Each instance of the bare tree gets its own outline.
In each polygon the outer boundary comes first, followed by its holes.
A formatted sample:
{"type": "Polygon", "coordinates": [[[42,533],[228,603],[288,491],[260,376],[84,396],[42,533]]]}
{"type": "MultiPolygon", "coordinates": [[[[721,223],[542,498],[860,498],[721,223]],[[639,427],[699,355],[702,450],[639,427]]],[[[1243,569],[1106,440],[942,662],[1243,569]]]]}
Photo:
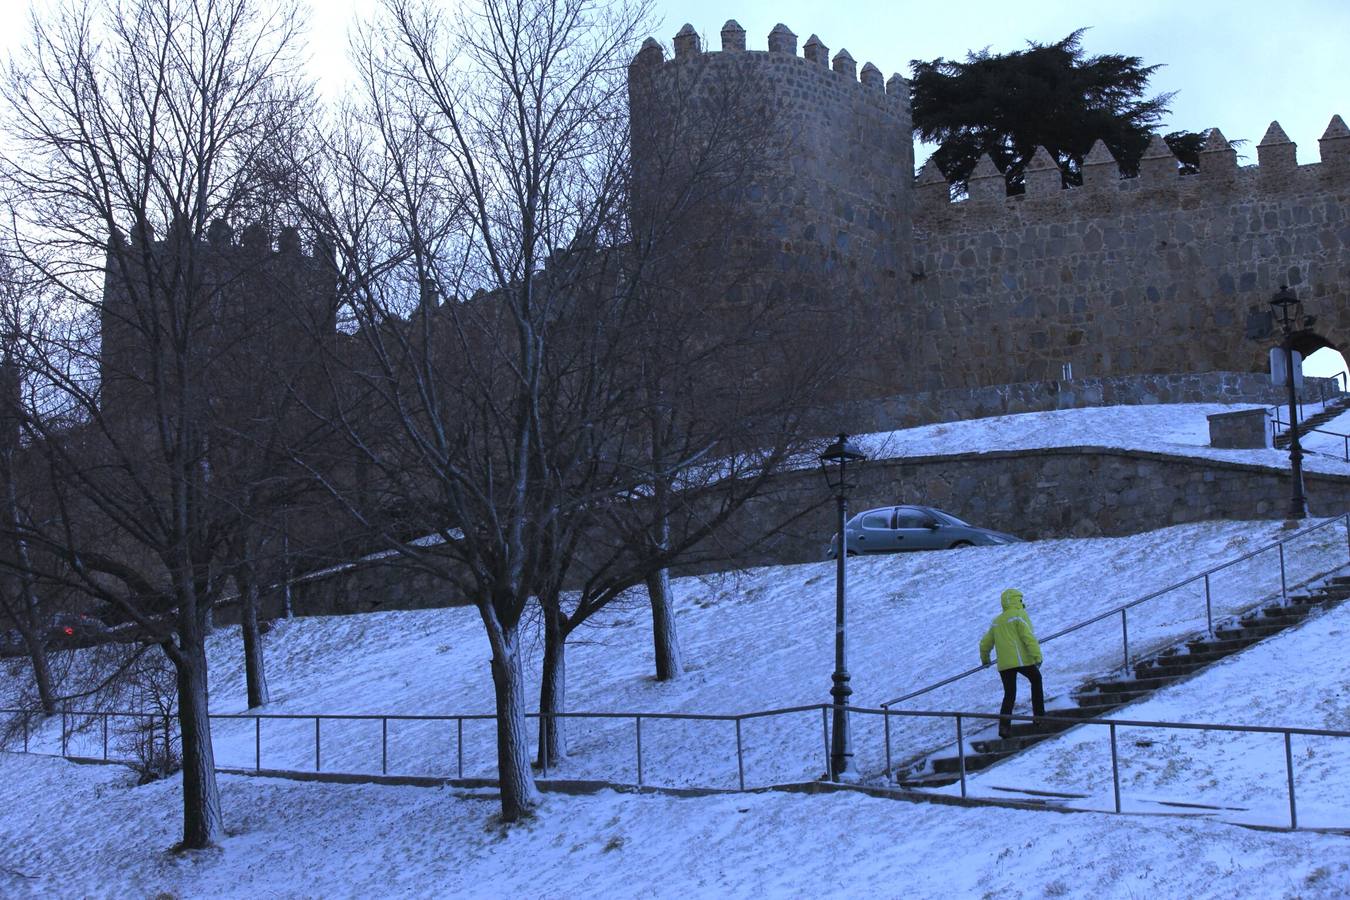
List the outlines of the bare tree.
{"type": "MultiPolygon", "coordinates": [[[[392,0],[358,48],[366,96],[335,128],[331,177],[315,191],[316,226],[337,238],[350,337],[333,352],[328,374],[347,445],[364,478],[326,480],[360,525],[380,535],[405,561],[444,580],[448,596],[473,598],[492,645],[503,819],[518,820],[537,803],[526,742],[521,651],[523,617],[533,597],[541,602],[545,632],[542,763],[561,755],[566,638],[579,624],[637,584],[664,583],[664,570],[699,547],[711,559],[711,537],[791,458],[796,439],[791,379],[806,383],[818,369],[785,338],[786,305],[777,295],[733,305],[720,300],[736,280],[727,266],[709,266],[706,285],[682,282],[682,289],[719,298],[711,312],[697,304],[664,305],[689,296],[657,287],[696,255],[728,257],[705,200],[735,185],[755,160],[758,113],[726,82],[725,137],[682,150],[663,183],[645,182],[650,227],[635,233],[626,108],[626,65],[642,26],[643,8],[556,0],[499,0],[452,24],[419,3],[392,0]],[[679,221],[692,234],[701,215],[705,245],[675,253],[653,223],[679,221]]],[[[665,672],[677,672],[673,614],[667,602],[662,613],[665,672]]]]}
{"type": "Polygon", "coordinates": [[[608,245],[604,233],[622,215],[624,68],[645,15],[645,6],[568,0],[493,0],[452,20],[417,0],[389,0],[357,49],[367,96],[346,115],[335,141],[335,162],[321,224],[336,237],[351,335],[335,355],[330,377],[355,467],[366,473],[364,483],[328,482],[359,522],[376,532],[406,560],[442,578],[448,594],[472,597],[489,638],[497,714],[502,819],[516,822],[538,805],[525,724],[522,619],[538,585],[550,528],[580,505],[576,497],[563,504],[558,485],[574,483],[574,473],[557,468],[589,440],[584,415],[596,394],[581,377],[561,376],[580,393],[564,417],[549,397],[552,334],[572,317],[582,295],[599,304],[617,273],[583,248],[608,245]]]}
{"type": "MultiPolygon", "coordinates": [[[[235,0],[93,0],[35,18],[30,45],[10,66],[4,86],[11,151],[3,159],[3,179],[15,207],[11,240],[60,305],[63,315],[46,333],[27,335],[23,363],[41,386],[21,422],[25,441],[41,461],[51,518],[20,524],[18,535],[57,563],[45,574],[119,610],[163,649],[175,672],[183,765],[183,848],[215,844],[223,830],[209,723],[205,639],[208,617],[227,580],[229,538],[248,513],[216,447],[230,439],[219,412],[225,385],[239,376],[225,366],[232,341],[249,339],[230,327],[247,318],[234,304],[237,255],[226,265],[207,223],[241,217],[257,207],[253,174],[272,137],[303,112],[308,94],[296,77],[296,10],[288,4],[235,0]]],[[[258,266],[276,258],[260,248],[258,266]]]]}

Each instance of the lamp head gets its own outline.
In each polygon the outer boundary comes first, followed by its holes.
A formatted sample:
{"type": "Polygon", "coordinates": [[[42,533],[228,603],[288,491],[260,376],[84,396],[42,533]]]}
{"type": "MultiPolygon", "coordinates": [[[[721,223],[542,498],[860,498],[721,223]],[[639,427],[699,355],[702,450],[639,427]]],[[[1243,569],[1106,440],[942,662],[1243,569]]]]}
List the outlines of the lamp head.
{"type": "Polygon", "coordinates": [[[848,440],[848,434],[840,432],[837,437],[819,456],[822,473],[830,489],[838,494],[854,486],[849,480],[849,466],[867,459],[866,454],[848,440]]]}

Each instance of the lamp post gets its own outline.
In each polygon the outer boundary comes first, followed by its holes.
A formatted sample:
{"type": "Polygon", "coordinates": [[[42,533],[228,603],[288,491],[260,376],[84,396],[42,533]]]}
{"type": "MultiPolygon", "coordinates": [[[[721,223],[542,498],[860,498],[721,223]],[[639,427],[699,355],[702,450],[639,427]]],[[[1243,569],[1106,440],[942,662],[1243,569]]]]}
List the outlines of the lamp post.
{"type": "Polygon", "coordinates": [[[837,502],[836,605],[835,628],[835,670],[832,677],[833,721],[830,762],[830,777],[835,783],[853,774],[851,739],[847,706],[852,692],[846,660],[846,578],[847,536],[845,528],[847,513],[847,493],[854,485],[850,480],[849,465],[866,459],[865,454],[848,441],[848,434],[840,433],[835,441],[820,454],[819,459],[822,473],[837,502]]]}
{"type": "Polygon", "coordinates": [[[1303,519],[1308,515],[1304,491],[1302,464],[1303,453],[1298,431],[1298,418],[1293,355],[1293,337],[1299,324],[1296,317],[1291,319],[1291,308],[1299,303],[1294,292],[1286,286],[1282,286],[1269,303],[1279,312],[1282,332],[1281,346],[1285,362],[1289,409],[1290,447],[1289,451],[1292,474],[1292,491],[1290,513],[1290,519],[1303,519]]]}

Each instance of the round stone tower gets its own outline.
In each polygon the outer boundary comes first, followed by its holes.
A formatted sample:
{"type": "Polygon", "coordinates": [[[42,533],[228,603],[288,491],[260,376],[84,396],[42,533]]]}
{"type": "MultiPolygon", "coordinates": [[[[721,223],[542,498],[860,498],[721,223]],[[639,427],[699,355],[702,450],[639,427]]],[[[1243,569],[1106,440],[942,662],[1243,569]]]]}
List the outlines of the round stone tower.
{"type": "Polygon", "coordinates": [[[698,34],[688,24],[674,37],[672,59],[650,38],[630,65],[629,80],[635,199],[633,217],[637,233],[659,234],[674,244],[698,242],[709,258],[683,266],[682,273],[712,270],[723,272],[721,284],[693,286],[685,302],[733,304],[766,297],[792,305],[801,322],[838,354],[863,357],[863,369],[852,372],[851,396],[896,390],[894,367],[873,360],[901,324],[898,312],[910,291],[913,153],[908,81],[895,74],[888,82],[870,62],[860,70],[845,49],[834,55],[812,34],[799,56],[796,36],[781,23],[769,34],[767,51],[746,50],[745,31],[733,20],[721,29],[721,52],[704,52],[698,34]],[[697,198],[698,213],[673,212],[678,198],[697,198]]]}

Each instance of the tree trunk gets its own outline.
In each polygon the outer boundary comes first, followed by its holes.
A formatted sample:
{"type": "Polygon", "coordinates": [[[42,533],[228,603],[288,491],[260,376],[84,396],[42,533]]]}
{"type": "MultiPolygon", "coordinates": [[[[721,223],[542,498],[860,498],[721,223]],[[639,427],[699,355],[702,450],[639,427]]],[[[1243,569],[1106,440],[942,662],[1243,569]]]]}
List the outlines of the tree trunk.
{"type": "Polygon", "coordinates": [[[682,656],[679,644],[672,598],[670,593],[669,570],[663,569],[648,576],[646,580],[653,620],[653,634],[657,681],[674,680],[683,674],[682,656]]]}
{"type": "Polygon", "coordinates": [[[258,590],[256,582],[251,581],[242,598],[243,603],[241,623],[245,661],[248,709],[252,709],[266,705],[270,702],[270,694],[265,673],[262,640],[258,625],[258,590]]]}
{"type": "Polygon", "coordinates": [[[251,553],[246,540],[244,554],[235,580],[241,603],[241,628],[245,661],[247,700],[248,708],[252,709],[266,705],[271,701],[265,673],[262,638],[258,625],[259,590],[257,577],[252,564],[251,553]]]}
{"type": "Polygon", "coordinates": [[[516,822],[531,817],[541,801],[532,772],[525,716],[524,679],[519,649],[518,631],[514,629],[501,635],[501,640],[494,643],[492,670],[496,703],[498,764],[502,821],[507,823],[516,822]]]}
{"type": "Polygon", "coordinates": [[[540,717],[538,765],[545,770],[565,759],[567,754],[565,730],[565,721],[556,715],[565,710],[565,652],[566,634],[561,610],[552,602],[544,606],[545,638],[539,708],[540,717]]]}
{"type": "Polygon", "coordinates": [[[57,708],[50,666],[42,636],[39,632],[15,620],[16,624],[29,654],[40,703],[43,713],[48,716],[56,715],[57,708]]]}
{"type": "Polygon", "coordinates": [[[181,849],[200,849],[216,845],[224,835],[220,796],[214,768],[214,756],[208,712],[207,663],[204,647],[199,635],[189,635],[182,639],[174,660],[176,666],[181,737],[184,826],[181,849]]]}
{"type": "MultiPolygon", "coordinates": [[[[0,454],[0,473],[5,483],[4,525],[14,536],[14,551],[19,570],[18,582],[22,609],[16,613],[6,607],[22,637],[31,660],[40,703],[45,715],[50,716],[56,714],[56,703],[49,661],[46,652],[40,603],[35,587],[27,541],[19,536],[19,515],[17,486],[14,474],[12,449],[8,445],[0,454]]],[[[17,445],[17,434],[10,438],[13,447],[17,445]]]]}

